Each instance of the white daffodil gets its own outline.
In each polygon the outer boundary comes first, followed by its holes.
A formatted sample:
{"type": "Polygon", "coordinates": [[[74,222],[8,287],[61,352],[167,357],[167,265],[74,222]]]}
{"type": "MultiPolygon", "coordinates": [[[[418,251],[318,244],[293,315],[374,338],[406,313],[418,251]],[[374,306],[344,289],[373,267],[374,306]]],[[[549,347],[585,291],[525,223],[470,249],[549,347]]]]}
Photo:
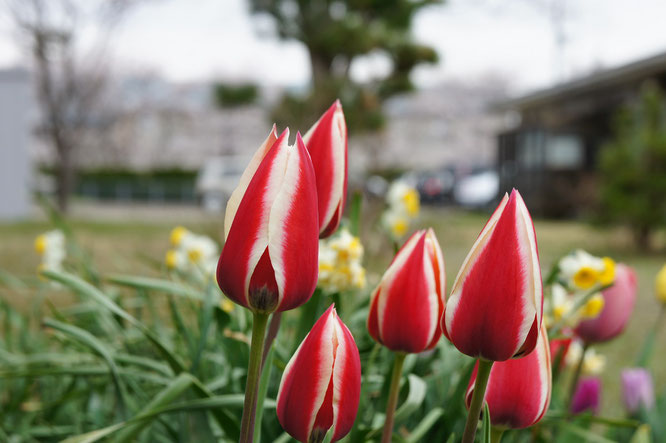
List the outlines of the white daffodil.
{"type": "Polygon", "coordinates": [[[338,292],[355,288],[362,289],[366,283],[365,270],[361,263],[363,252],[363,247],[358,238],[354,236],[346,229],[342,227],[335,236],[325,240],[320,240],[319,255],[319,286],[329,292],[338,292]]]}
{"type": "Polygon", "coordinates": [[[167,251],[165,258],[165,263],[167,268],[191,275],[193,275],[206,281],[215,276],[219,254],[219,248],[216,242],[207,236],[196,234],[179,225],[171,231],[170,238],[170,243],[173,247],[167,251]]]}
{"type": "Polygon", "coordinates": [[[418,192],[415,188],[411,186],[404,181],[399,180],[392,183],[387,193],[386,201],[392,210],[404,213],[408,218],[414,218],[418,215],[420,208],[420,200],[418,192]]]}
{"type": "Polygon", "coordinates": [[[35,240],[34,246],[36,251],[41,257],[41,262],[39,266],[39,270],[52,270],[57,271],[62,270],[62,264],[66,257],[66,241],[64,233],[60,230],[53,230],[38,236],[35,240]]]}
{"type": "Polygon", "coordinates": [[[400,239],[408,232],[410,220],[403,212],[390,210],[385,211],[382,217],[381,223],[393,239],[400,239]]]}
{"type": "Polygon", "coordinates": [[[568,284],[571,289],[581,291],[587,291],[598,285],[605,286],[612,284],[614,280],[615,272],[615,263],[611,258],[607,257],[599,258],[579,249],[561,259],[559,263],[559,267],[562,279],[568,284]]]}
{"type": "MultiPolygon", "coordinates": [[[[594,349],[588,349],[586,350],[582,368],[582,373],[586,375],[597,375],[604,371],[606,363],[606,357],[597,353],[594,349]]],[[[571,344],[567,352],[565,360],[566,365],[575,368],[579,363],[583,351],[583,347],[579,340],[574,340],[571,344]]]]}

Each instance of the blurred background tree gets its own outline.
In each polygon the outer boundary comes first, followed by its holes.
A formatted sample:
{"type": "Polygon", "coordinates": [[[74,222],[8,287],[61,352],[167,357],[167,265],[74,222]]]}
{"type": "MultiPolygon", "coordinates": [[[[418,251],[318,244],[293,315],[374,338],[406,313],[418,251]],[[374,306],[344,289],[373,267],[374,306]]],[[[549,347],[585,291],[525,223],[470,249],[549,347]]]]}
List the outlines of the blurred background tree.
{"type": "Polygon", "coordinates": [[[70,195],[74,188],[76,164],[75,157],[80,154],[79,150],[86,126],[97,123],[99,110],[104,107],[103,99],[109,82],[110,66],[106,49],[112,31],[118,24],[128,10],[141,0],[8,0],[7,5],[19,31],[18,36],[26,53],[30,54],[40,115],[39,133],[53,150],[55,170],[55,190],[57,206],[61,212],[67,212],[70,195]],[[89,34],[91,27],[98,27],[97,37],[92,42],[89,34]]]}
{"type": "Polygon", "coordinates": [[[395,94],[413,89],[409,76],[413,68],[420,64],[437,62],[438,56],[433,48],[415,42],[410,33],[413,18],[417,11],[429,5],[442,3],[442,0],[251,0],[253,12],[269,14],[275,21],[280,38],[299,40],[305,45],[309,53],[312,72],[312,88],[305,95],[287,94],[273,111],[273,119],[281,126],[288,124],[302,128],[306,128],[313,123],[312,116],[321,114],[336,98],[340,98],[343,104],[350,132],[376,130],[382,127],[384,122],[381,106],[382,101],[395,94]],[[391,63],[390,72],[384,78],[361,84],[353,81],[350,76],[350,67],[356,58],[376,52],[387,57],[391,63]]]}
{"type": "Polygon", "coordinates": [[[655,83],[646,83],[642,89],[640,98],[637,103],[618,112],[614,126],[614,139],[602,148],[601,163],[602,184],[601,189],[601,201],[604,213],[603,217],[610,221],[626,223],[632,229],[637,246],[644,250],[650,249],[652,233],[666,223],[666,107],[662,92],[655,83]]]}
{"type": "Polygon", "coordinates": [[[249,105],[255,102],[258,97],[258,89],[256,85],[252,84],[233,85],[222,83],[214,84],[214,97],[216,105],[221,108],[231,108],[241,106],[249,105]]]}

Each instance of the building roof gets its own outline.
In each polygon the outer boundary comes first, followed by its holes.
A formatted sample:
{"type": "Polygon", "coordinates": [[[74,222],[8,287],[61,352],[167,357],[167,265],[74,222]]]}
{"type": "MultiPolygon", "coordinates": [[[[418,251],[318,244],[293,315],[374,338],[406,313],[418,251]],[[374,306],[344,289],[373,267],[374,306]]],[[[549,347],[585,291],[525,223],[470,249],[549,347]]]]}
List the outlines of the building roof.
{"type": "Polygon", "coordinates": [[[495,103],[493,108],[497,110],[522,110],[544,106],[554,102],[576,97],[582,94],[589,94],[599,90],[603,90],[641,81],[657,75],[666,73],[666,51],[659,54],[614,68],[602,70],[593,73],[576,79],[518,97],[495,103]]]}

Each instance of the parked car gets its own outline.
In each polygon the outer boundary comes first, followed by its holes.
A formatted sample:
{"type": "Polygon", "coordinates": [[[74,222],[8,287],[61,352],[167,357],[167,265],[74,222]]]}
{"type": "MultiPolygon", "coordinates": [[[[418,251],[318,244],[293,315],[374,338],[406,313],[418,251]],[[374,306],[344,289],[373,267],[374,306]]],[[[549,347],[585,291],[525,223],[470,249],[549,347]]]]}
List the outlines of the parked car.
{"type": "Polygon", "coordinates": [[[196,191],[202,205],[205,210],[213,212],[223,212],[229,197],[238,184],[241,176],[245,168],[249,162],[249,158],[244,156],[218,156],[210,159],[203,165],[199,171],[196,182],[196,191]]]}
{"type": "Polygon", "coordinates": [[[417,188],[421,197],[422,202],[427,203],[451,203],[453,200],[453,194],[456,178],[454,169],[451,167],[432,171],[423,171],[418,174],[417,188]]]}
{"type": "Polygon", "coordinates": [[[457,182],[454,191],[455,201],[462,206],[472,208],[485,209],[491,206],[497,200],[499,189],[499,177],[497,171],[493,169],[480,169],[462,177],[457,182]]]}

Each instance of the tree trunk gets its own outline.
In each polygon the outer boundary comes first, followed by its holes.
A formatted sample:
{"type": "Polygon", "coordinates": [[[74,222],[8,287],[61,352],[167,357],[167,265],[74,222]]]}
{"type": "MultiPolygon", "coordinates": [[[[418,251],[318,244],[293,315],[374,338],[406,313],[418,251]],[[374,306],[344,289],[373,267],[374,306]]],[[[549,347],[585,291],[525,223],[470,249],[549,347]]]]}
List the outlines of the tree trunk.
{"type": "Polygon", "coordinates": [[[309,49],[312,73],[313,90],[318,91],[326,86],[327,80],[330,76],[330,64],[325,58],[321,56],[311,49],[309,49]]]}
{"type": "Polygon", "coordinates": [[[634,228],[634,234],[635,242],[638,247],[641,251],[646,252],[651,249],[651,237],[652,229],[648,226],[638,226],[634,228]]]}
{"type": "MultiPolygon", "coordinates": [[[[69,197],[73,190],[74,178],[74,170],[71,152],[71,147],[64,144],[58,148],[59,156],[59,161],[56,170],[56,198],[58,210],[63,214],[67,213],[69,206],[69,197]]],[[[63,142],[53,142],[58,144],[63,142]]]]}

